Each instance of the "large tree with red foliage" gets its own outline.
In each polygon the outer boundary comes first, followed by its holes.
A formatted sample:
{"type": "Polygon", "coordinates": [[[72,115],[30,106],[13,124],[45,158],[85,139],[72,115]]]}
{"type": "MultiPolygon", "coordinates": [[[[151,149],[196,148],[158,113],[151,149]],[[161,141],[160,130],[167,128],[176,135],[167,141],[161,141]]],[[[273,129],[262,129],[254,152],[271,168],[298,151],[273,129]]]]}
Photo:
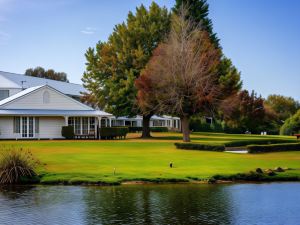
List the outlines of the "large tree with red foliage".
{"type": "Polygon", "coordinates": [[[224,101],[221,106],[222,111],[224,119],[228,127],[239,130],[242,132],[249,131],[253,133],[257,133],[265,129],[276,119],[273,111],[264,105],[264,100],[261,96],[257,96],[257,95],[253,90],[250,94],[247,90],[243,90],[237,94],[232,96],[224,101]]]}
{"type": "Polygon", "coordinates": [[[191,116],[197,113],[209,110],[218,102],[219,90],[220,87],[218,81],[217,68],[220,62],[220,50],[215,48],[215,46],[211,41],[207,32],[200,29],[194,21],[190,19],[186,19],[185,9],[183,7],[179,16],[173,15],[172,28],[168,38],[165,42],[160,44],[155,50],[152,57],[136,83],[138,90],[138,99],[139,105],[143,111],[166,113],[181,117],[183,136],[183,140],[187,142],[190,141],[189,121],[191,116]]]}

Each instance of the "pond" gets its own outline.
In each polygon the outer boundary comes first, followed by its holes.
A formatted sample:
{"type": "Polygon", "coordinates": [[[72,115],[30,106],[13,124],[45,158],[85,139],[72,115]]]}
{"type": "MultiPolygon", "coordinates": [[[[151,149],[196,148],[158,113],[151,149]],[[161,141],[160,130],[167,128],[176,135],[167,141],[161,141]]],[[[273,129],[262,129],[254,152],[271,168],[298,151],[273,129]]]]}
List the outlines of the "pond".
{"type": "Polygon", "coordinates": [[[300,224],[300,183],[275,183],[265,184],[197,185],[131,185],[111,187],[56,186],[22,186],[11,188],[1,187],[0,194],[0,225],[49,224],[61,224],[65,225],[86,224],[181,224],[191,225],[196,224],[276,224],[295,225],[300,224]]]}

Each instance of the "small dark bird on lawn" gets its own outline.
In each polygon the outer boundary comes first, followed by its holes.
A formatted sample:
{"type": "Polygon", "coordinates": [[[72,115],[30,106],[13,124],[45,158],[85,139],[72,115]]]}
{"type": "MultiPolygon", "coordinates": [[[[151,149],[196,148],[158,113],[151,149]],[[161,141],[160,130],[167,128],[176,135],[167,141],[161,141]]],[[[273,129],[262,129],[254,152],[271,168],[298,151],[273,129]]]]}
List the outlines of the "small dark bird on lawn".
{"type": "Polygon", "coordinates": [[[171,167],[169,168],[173,168],[173,163],[171,161],[169,166],[171,167]]]}

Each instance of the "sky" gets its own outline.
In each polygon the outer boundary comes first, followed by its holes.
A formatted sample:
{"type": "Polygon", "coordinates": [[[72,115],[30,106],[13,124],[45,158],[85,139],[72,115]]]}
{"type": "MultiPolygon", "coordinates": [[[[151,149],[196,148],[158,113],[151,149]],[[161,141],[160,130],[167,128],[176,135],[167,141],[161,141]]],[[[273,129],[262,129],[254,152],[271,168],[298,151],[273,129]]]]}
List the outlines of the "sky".
{"type": "MultiPolygon", "coordinates": [[[[90,47],[94,47],[98,41],[106,41],[116,24],[124,22],[129,11],[134,11],[136,6],[143,4],[147,6],[151,4],[151,0],[17,0],[0,0],[0,70],[17,73],[24,73],[27,68],[41,66],[47,69],[51,68],[60,72],[66,72],[70,81],[76,83],[81,83],[81,78],[85,68],[85,52],[90,47]]],[[[300,101],[300,0],[208,0],[210,7],[209,17],[213,20],[214,30],[220,39],[224,54],[231,59],[242,75],[243,87],[249,90],[254,90],[265,98],[270,94],[280,94],[293,97],[300,101]]],[[[157,3],[170,9],[174,4],[175,0],[156,0],[157,3]]]]}

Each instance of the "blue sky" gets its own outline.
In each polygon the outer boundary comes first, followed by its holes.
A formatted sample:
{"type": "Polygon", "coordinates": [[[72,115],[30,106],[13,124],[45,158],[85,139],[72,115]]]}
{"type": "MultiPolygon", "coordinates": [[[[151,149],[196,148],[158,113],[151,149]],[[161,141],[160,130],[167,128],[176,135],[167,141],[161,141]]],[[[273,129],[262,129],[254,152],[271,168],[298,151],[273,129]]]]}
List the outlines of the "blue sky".
{"type": "MultiPolygon", "coordinates": [[[[24,73],[26,68],[40,66],[66,72],[71,82],[81,83],[81,77],[85,67],[85,61],[84,54],[87,48],[94,46],[100,40],[105,41],[113,29],[114,25],[125,20],[129,10],[134,10],[137,5],[143,4],[147,6],[152,2],[148,0],[66,0],[0,0],[0,70],[9,72],[24,73]]],[[[273,93],[292,96],[300,101],[300,0],[209,0],[210,8],[210,16],[214,24],[214,29],[218,34],[225,54],[230,57],[236,66],[242,73],[244,88],[249,90],[253,89],[264,97],[273,93]]],[[[158,4],[171,8],[176,0],[156,0],[158,4]]]]}

